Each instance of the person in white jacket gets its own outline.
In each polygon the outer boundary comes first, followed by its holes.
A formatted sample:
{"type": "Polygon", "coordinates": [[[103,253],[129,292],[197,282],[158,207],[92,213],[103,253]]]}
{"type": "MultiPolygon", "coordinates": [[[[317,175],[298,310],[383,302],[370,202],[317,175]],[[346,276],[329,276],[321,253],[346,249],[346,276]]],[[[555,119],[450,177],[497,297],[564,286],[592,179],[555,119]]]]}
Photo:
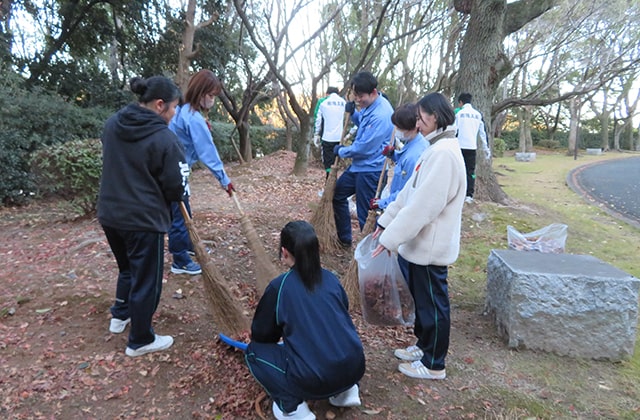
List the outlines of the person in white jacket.
{"type": "Polygon", "coordinates": [[[431,93],[422,98],[419,102],[417,127],[431,145],[419,157],[412,175],[397,197],[380,217],[373,238],[379,238],[379,244],[372,254],[373,258],[386,250],[396,252],[409,262],[408,279],[409,287],[415,302],[415,319],[414,332],[418,343],[405,349],[396,349],[393,355],[408,362],[399,364],[399,371],[410,377],[425,379],[442,379],[446,378],[445,361],[449,345],[450,325],[450,310],[447,284],[448,266],[454,263],[459,255],[462,211],[466,189],[466,172],[458,141],[455,136],[454,111],[449,101],[440,93],[431,93]]]}
{"type": "Polygon", "coordinates": [[[478,137],[480,138],[486,159],[491,159],[491,153],[488,145],[486,132],[482,114],[471,106],[472,95],[468,93],[461,93],[458,98],[458,103],[461,108],[456,114],[455,123],[457,130],[457,136],[460,146],[465,164],[467,179],[467,188],[465,201],[469,203],[473,202],[473,197],[475,189],[475,178],[476,156],[478,137]]]}
{"type": "Polygon", "coordinates": [[[346,100],[339,96],[338,88],[334,87],[329,87],[326,92],[328,96],[322,102],[319,107],[315,121],[314,132],[314,144],[321,147],[323,164],[327,177],[335,160],[334,147],[340,143],[342,136],[346,100]]]}

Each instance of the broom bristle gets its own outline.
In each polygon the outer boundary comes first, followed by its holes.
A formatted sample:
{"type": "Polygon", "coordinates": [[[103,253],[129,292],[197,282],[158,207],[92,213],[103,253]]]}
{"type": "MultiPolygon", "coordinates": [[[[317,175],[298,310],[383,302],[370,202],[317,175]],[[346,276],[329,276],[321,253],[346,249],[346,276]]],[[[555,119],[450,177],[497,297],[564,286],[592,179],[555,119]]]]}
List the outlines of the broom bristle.
{"type": "Polygon", "coordinates": [[[333,199],[337,178],[337,165],[333,165],[325,183],[324,191],[318,206],[310,221],[314,228],[320,244],[321,252],[325,253],[334,252],[340,250],[341,246],[337,236],[333,206],[333,199]]]}
{"type": "Polygon", "coordinates": [[[205,292],[216,325],[220,331],[230,336],[236,336],[249,330],[250,324],[248,319],[244,314],[240,306],[229,290],[225,281],[211,260],[190,218],[185,217],[185,224],[195,250],[197,260],[201,266],[205,292]]]}
{"type": "MultiPolygon", "coordinates": [[[[355,309],[360,309],[360,295],[357,262],[353,257],[347,271],[344,276],[343,284],[350,302],[350,308],[355,309]]],[[[362,230],[360,237],[363,238],[372,233],[375,229],[377,218],[377,213],[373,210],[369,210],[367,218],[362,230]]]]}
{"type": "Polygon", "coordinates": [[[349,302],[349,307],[351,311],[355,311],[359,310],[361,306],[360,297],[359,283],[358,276],[358,266],[357,262],[354,257],[350,263],[346,273],[343,278],[343,286],[347,295],[349,302]]]}
{"type": "Polygon", "coordinates": [[[249,246],[254,254],[256,267],[256,287],[258,296],[261,296],[271,280],[275,278],[279,273],[269,258],[256,231],[246,213],[241,216],[241,226],[247,239],[249,246]]]}

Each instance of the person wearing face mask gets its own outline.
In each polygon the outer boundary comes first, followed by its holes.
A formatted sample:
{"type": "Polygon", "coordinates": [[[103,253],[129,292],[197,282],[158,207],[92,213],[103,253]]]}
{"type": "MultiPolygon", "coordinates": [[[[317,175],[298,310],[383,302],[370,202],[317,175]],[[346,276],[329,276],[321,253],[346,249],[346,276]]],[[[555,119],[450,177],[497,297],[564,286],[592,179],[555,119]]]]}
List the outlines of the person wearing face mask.
{"type": "Polygon", "coordinates": [[[394,163],[392,182],[389,188],[390,193],[388,197],[381,199],[372,198],[370,201],[370,209],[384,209],[393,201],[402,189],[413,172],[416,163],[421,154],[429,147],[429,144],[419,132],[416,124],[417,120],[417,105],[413,104],[406,104],[399,107],[391,116],[391,121],[396,128],[394,144],[389,144],[383,149],[382,154],[391,159],[394,163]]]}
{"type": "MultiPolygon", "coordinates": [[[[178,136],[184,147],[188,168],[199,161],[205,165],[227,193],[232,196],[234,189],[233,185],[227,175],[212,137],[209,123],[206,117],[215,100],[222,90],[222,84],[212,71],[204,69],[199,71],[190,79],[185,96],[185,103],[177,108],[175,115],[168,126],[178,136]]],[[[177,274],[186,274],[195,275],[201,273],[201,266],[191,259],[193,248],[178,202],[174,202],[172,206],[173,223],[169,232],[169,249],[173,257],[171,272],[177,274]]],[[[189,202],[190,190],[188,184],[185,189],[185,196],[183,200],[189,214],[191,214],[189,202]]]]}
{"type": "Polygon", "coordinates": [[[407,376],[420,379],[439,380],[446,378],[445,361],[449,345],[451,323],[447,281],[448,267],[457,260],[460,249],[462,211],[467,187],[464,161],[456,135],[454,111],[449,101],[441,93],[431,93],[422,98],[419,102],[417,127],[430,145],[419,158],[411,176],[399,194],[377,221],[378,226],[373,236],[379,239],[379,244],[372,254],[374,258],[382,252],[389,251],[396,252],[408,262],[408,285],[415,302],[415,315],[414,334],[417,340],[415,345],[394,350],[394,356],[407,362],[399,364],[398,370],[407,376]]]}

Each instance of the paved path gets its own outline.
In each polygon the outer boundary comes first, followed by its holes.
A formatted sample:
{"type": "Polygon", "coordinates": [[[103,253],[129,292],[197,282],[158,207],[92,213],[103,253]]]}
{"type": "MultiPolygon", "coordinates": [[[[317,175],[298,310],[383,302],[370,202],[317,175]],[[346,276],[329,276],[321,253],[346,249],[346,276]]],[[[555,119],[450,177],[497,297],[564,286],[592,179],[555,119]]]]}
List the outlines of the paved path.
{"type": "Polygon", "coordinates": [[[640,228],[640,157],[632,157],[596,162],[579,167],[571,171],[567,177],[567,183],[575,192],[582,195],[586,198],[603,204],[602,208],[609,213],[635,226],[640,228]]]}

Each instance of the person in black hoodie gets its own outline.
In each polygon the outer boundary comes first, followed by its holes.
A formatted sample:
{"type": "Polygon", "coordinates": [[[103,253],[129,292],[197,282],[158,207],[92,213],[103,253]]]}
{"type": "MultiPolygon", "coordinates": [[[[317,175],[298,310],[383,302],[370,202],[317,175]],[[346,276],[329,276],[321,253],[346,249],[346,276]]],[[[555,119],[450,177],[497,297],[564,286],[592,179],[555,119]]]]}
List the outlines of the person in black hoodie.
{"type": "Polygon", "coordinates": [[[293,221],[284,226],[280,236],[280,259],[291,269],[270,282],[258,304],[251,327],[251,341],[246,350],[245,359],[252,374],[273,400],[272,410],[276,419],[315,419],[305,400],[329,399],[330,404],[341,407],[360,406],[358,383],[365,371],[365,358],[362,344],[348,311],[348,298],[337,277],[329,271],[321,267],[318,238],[312,226],[307,221],[293,221]]]}
{"type": "Polygon", "coordinates": [[[173,116],[181,94],[176,85],[167,77],[155,76],[147,79],[136,77],[130,80],[130,90],[139,96],[139,102],[128,105],[109,118],[105,125],[101,139],[103,152],[103,167],[98,200],[98,218],[116,260],[119,272],[117,282],[115,303],[110,309],[112,316],[110,327],[111,333],[122,333],[130,322],[131,326],[125,354],[132,357],[169,348],[174,343],[171,336],[156,335],[151,325],[153,315],[158,305],[161,295],[164,259],[164,236],[171,224],[170,202],[181,201],[189,171],[181,144],[176,136],[167,126],[173,116]]]}

